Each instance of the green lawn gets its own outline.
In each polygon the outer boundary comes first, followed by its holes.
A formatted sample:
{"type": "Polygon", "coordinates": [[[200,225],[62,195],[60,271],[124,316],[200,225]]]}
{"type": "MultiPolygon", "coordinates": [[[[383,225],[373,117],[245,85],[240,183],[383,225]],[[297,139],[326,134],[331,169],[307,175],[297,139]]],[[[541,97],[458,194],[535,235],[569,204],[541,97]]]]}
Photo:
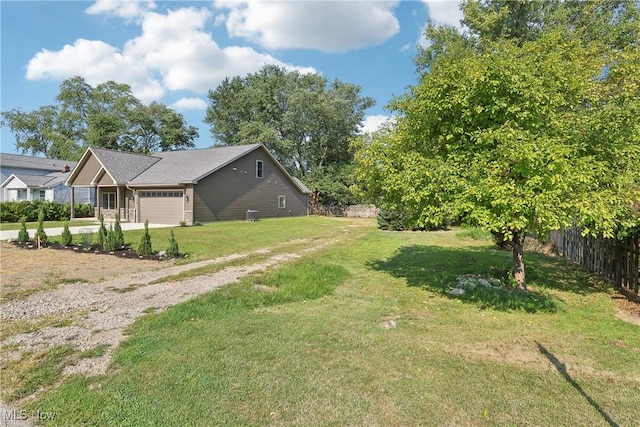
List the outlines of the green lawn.
{"type": "MultiPolygon", "coordinates": [[[[97,377],[70,377],[27,407],[29,411],[56,412],[52,425],[184,426],[237,425],[446,425],[467,426],[486,425],[631,426],[638,422],[640,337],[639,327],[617,320],[608,286],[561,259],[527,253],[530,294],[476,292],[461,298],[448,297],[447,291],[457,275],[470,273],[501,278],[509,271],[511,254],[493,249],[490,242],[457,236],[455,231],[423,233],[378,232],[371,226],[352,227],[358,222],[314,217],[174,229],[179,242],[198,258],[216,255],[330,233],[340,236],[350,233],[345,243],[317,252],[263,275],[257,275],[158,314],[148,314],[130,327],[128,339],[116,352],[108,375],[97,377]]],[[[161,229],[151,239],[162,240],[161,229]]]]}

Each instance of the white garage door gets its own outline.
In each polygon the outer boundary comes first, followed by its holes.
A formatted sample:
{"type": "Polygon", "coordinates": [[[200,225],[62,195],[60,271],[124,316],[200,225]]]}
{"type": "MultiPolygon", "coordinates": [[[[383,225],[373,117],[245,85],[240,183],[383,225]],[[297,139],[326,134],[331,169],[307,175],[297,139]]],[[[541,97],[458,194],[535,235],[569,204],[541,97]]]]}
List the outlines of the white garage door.
{"type": "Polygon", "coordinates": [[[184,214],[183,191],[142,191],[138,192],[139,198],[139,212],[138,221],[143,222],[147,219],[150,223],[167,224],[173,224],[178,225],[184,218],[184,214]]]}

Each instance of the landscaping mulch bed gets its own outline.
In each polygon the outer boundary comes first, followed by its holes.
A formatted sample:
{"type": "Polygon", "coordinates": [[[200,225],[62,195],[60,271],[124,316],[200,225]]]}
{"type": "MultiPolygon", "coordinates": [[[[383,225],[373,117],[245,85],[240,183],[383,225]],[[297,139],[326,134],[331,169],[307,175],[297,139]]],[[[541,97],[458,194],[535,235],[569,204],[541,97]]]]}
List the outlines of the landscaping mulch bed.
{"type": "MultiPolygon", "coordinates": [[[[128,245],[114,251],[104,251],[100,244],[92,244],[88,246],[80,245],[74,245],[64,246],[57,242],[48,242],[40,246],[43,248],[58,250],[70,251],[78,253],[91,253],[101,255],[107,255],[122,258],[148,260],[163,261],[167,259],[163,251],[161,252],[148,255],[140,255],[128,245]]],[[[34,242],[24,242],[12,241],[11,243],[17,247],[28,250],[39,250],[38,245],[34,242]]],[[[187,257],[184,255],[180,255],[180,258],[187,257]]]]}

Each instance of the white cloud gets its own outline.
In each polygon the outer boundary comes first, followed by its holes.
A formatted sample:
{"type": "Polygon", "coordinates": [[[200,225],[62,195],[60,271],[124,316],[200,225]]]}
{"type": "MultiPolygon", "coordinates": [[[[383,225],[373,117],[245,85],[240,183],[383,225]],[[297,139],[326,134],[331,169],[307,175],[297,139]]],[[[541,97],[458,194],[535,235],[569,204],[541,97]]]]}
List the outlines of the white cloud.
{"type": "Polygon", "coordinates": [[[391,116],[381,115],[372,115],[370,116],[366,116],[363,122],[361,129],[361,133],[371,133],[376,131],[386,122],[391,119],[391,116]]]}
{"type": "Polygon", "coordinates": [[[154,1],[130,0],[98,0],[93,5],[86,9],[86,13],[92,15],[104,14],[115,16],[129,20],[142,17],[147,12],[156,8],[154,1]]]}
{"type": "Polygon", "coordinates": [[[110,80],[130,84],[137,97],[146,102],[157,99],[163,96],[165,92],[160,83],[155,80],[145,65],[141,63],[134,58],[123,54],[116,48],[104,42],[79,39],[72,45],[66,45],[59,51],[42,50],[28,62],[26,75],[27,79],[34,80],[50,79],[55,80],[62,80],[77,75],[82,75],[89,84],[94,85],[110,80]]]}
{"type": "Polygon", "coordinates": [[[177,101],[171,104],[170,107],[174,109],[182,111],[189,110],[205,110],[208,104],[204,100],[200,98],[182,98],[177,101]]]}
{"type": "Polygon", "coordinates": [[[284,49],[299,48],[314,49],[326,52],[342,52],[381,44],[399,32],[400,25],[393,12],[399,1],[270,1],[266,2],[256,1],[235,1],[219,0],[214,2],[214,6],[219,9],[229,10],[227,17],[226,26],[230,35],[252,41],[267,49],[284,49]]]}
{"type": "Polygon", "coordinates": [[[460,20],[463,18],[463,14],[460,8],[461,0],[422,0],[429,10],[429,18],[436,24],[443,24],[452,26],[457,28],[461,28],[460,20]]]}
{"type": "MultiPolygon", "coordinates": [[[[127,41],[121,49],[100,41],[79,39],[57,51],[42,50],[28,62],[26,78],[35,80],[40,79],[62,80],[79,74],[92,85],[111,80],[130,85],[135,96],[145,102],[161,99],[167,91],[187,90],[200,94],[217,87],[224,78],[256,72],[267,63],[306,73],[315,72],[313,68],[295,66],[283,63],[270,55],[257,52],[253,48],[234,46],[220,48],[210,33],[205,31],[205,25],[213,15],[208,9],[191,7],[172,10],[165,13],[157,13],[146,10],[140,15],[141,35],[127,41]]],[[[97,2],[105,13],[124,14],[122,9],[110,9],[101,2],[97,2]]]]}

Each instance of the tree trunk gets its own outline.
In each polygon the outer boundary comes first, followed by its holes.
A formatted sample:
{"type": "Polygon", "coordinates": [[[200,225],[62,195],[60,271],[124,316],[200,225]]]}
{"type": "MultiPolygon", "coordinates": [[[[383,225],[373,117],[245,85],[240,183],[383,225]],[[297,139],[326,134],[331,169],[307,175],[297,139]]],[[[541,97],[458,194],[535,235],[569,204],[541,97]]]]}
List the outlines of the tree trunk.
{"type": "Polygon", "coordinates": [[[514,233],[513,241],[511,242],[513,259],[513,275],[515,280],[518,284],[519,290],[527,291],[525,275],[524,254],[523,255],[524,250],[525,234],[523,233],[514,233]]]}

